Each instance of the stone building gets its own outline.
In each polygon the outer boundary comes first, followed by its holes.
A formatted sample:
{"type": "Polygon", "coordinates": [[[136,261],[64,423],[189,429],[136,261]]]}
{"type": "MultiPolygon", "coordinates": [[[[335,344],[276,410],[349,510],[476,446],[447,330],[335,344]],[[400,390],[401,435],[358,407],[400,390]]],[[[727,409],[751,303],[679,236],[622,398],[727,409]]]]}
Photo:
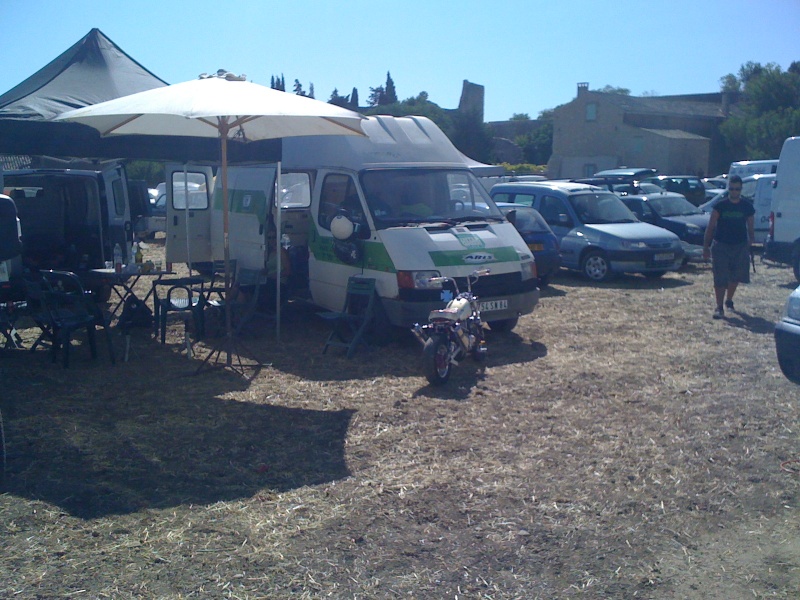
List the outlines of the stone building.
{"type": "Polygon", "coordinates": [[[729,114],[731,106],[728,95],[720,93],[672,96],[635,97],[627,95],[590,91],[587,83],[579,83],[575,100],[554,109],[553,153],[548,164],[548,173],[550,178],[568,178],[590,176],[600,170],[623,166],[656,168],[664,174],[691,174],[704,175],[724,171],[726,167],[722,158],[723,143],[718,127],[729,114]]]}

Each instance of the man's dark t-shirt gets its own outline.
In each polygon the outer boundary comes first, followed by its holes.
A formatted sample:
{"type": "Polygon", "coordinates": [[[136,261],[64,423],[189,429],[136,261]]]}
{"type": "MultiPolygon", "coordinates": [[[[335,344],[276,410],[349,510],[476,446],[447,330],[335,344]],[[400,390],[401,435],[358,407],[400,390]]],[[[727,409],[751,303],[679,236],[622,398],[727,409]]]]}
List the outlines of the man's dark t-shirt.
{"type": "Polygon", "coordinates": [[[755,210],[752,204],[744,200],[734,203],[727,199],[716,204],[714,210],[718,211],[719,215],[715,232],[714,239],[719,242],[729,244],[743,244],[748,242],[747,222],[747,218],[755,214],[755,210]]]}

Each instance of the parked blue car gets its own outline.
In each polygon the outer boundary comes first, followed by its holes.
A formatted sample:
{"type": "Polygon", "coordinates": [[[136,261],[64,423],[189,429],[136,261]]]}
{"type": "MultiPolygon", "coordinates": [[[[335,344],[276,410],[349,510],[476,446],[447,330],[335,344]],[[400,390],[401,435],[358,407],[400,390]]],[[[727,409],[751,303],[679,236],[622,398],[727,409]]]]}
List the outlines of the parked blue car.
{"type": "Polygon", "coordinates": [[[515,213],[514,217],[510,217],[521,236],[532,252],[535,258],[540,287],[546,287],[554,274],[561,268],[561,258],[558,239],[541,215],[534,208],[511,203],[495,203],[504,215],[508,216],[511,211],[515,213]]]}
{"type": "Polygon", "coordinates": [[[515,203],[533,207],[540,213],[559,240],[563,267],[581,271],[587,277],[595,281],[604,281],[616,273],[641,273],[648,277],[661,277],[667,272],[681,268],[685,255],[679,236],[660,227],[639,221],[616,194],[594,186],[566,181],[545,181],[541,182],[495,184],[490,193],[495,202],[515,203]]]}
{"type": "MultiPolygon", "coordinates": [[[[648,189],[644,189],[638,194],[629,194],[620,196],[624,204],[636,215],[639,220],[664,228],[678,235],[683,243],[686,259],[702,260],[702,248],[706,229],[710,219],[710,214],[702,211],[691,203],[682,194],[660,191],[654,192],[648,189]]],[[[644,182],[641,186],[655,187],[644,182]]]]}

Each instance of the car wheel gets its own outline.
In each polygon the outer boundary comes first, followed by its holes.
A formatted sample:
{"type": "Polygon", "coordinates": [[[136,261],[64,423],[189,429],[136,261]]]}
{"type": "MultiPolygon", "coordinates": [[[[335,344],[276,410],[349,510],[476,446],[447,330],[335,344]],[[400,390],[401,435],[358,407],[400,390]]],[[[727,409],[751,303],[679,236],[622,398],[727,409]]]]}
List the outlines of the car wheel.
{"type": "Polygon", "coordinates": [[[509,332],[513,330],[518,323],[518,317],[513,317],[515,318],[504,319],[493,321],[487,321],[492,331],[502,333],[509,332]]]}
{"type": "Polygon", "coordinates": [[[796,280],[800,282],[800,251],[795,254],[793,262],[793,269],[796,280]]]}
{"type": "Polygon", "coordinates": [[[645,277],[651,279],[658,279],[662,277],[666,274],[666,271],[656,271],[654,272],[648,272],[644,273],[645,277]]]}
{"type": "Polygon", "coordinates": [[[778,361],[781,370],[787,379],[796,384],[800,384],[800,357],[794,356],[789,356],[785,354],[778,354],[778,361]]]}
{"type": "Polygon", "coordinates": [[[582,261],[582,271],[586,277],[594,281],[607,281],[611,276],[611,271],[609,262],[606,256],[602,251],[596,250],[592,250],[587,252],[582,261]]]}

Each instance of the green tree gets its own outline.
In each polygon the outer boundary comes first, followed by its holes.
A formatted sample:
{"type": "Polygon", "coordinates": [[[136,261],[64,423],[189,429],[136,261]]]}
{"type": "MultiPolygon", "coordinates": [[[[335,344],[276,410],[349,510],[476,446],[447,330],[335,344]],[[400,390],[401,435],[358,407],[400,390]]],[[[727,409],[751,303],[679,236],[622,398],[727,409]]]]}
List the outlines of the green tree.
{"type": "Polygon", "coordinates": [[[383,99],[383,104],[393,104],[398,102],[398,98],[396,92],[394,83],[389,72],[387,70],[387,77],[385,87],[385,91],[383,99]]]}
{"type": "Polygon", "coordinates": [[[514,113],[510,119],[510,121],[526,121],[530,120],[530,117],[528,113],[514,113]]]}
{"type": "Polygon", "coordinates": [[[741,90],[740,111],[722,124],[720,130],[724,140],[728,156],[731,160],[776,158],[786,137],[800,134],[800,65],[793,63],[785,73],[776,63],[762,64],[750,61],[741,67],[737,76],[730,74],[721,79],[721,87],[723,91],[741,90]]]}
{"type": "Polygon", "coordinates": [[[373,107],[380,106],[385,104],[384,99],[385,94],[385,90],[383,86],[379,86],[375,88],[370,87],[370,95],[368,99],[368,106],[373,107]]]}
{"type": "Polygon", "coordinates": [[[339,106],[344,108],[348,108],[350,100],[347,96],[340,96],[338,93],[338,89],[335,88],[332,93],[328,101],[328,103],[339,106]]]}
{"type": "Polygon", "coordinates": [[[281,91],[285,91],[285,83],[283,73],[280,77],[276,76],[272,76],[271,79],[270,87],[277,90],[281,91]]]}
{"type": "Polygon", "coordinates": [[[523,136],[519,136],[513,141],[522,148],[524,161],[531,164],[542,165],[547,163],[552,153],[553,135],[553,122],[550,120],[544,122],[533,131],[523,136]]]}
{"type": "Polygon", "coordinates": [[[602,89],[591,90],[594,92],[597,92],[615,94],[626,95],[630,95],[631,93],[630,89],[621,87],[617,87],[606,84],[602,89]]]}
{"type": "Polygon", "coordinates": [[[359,98],[358,91],[355,86],[352,90],[350,97],[349,108],[356,111],[359,109],[359,98]]]}

